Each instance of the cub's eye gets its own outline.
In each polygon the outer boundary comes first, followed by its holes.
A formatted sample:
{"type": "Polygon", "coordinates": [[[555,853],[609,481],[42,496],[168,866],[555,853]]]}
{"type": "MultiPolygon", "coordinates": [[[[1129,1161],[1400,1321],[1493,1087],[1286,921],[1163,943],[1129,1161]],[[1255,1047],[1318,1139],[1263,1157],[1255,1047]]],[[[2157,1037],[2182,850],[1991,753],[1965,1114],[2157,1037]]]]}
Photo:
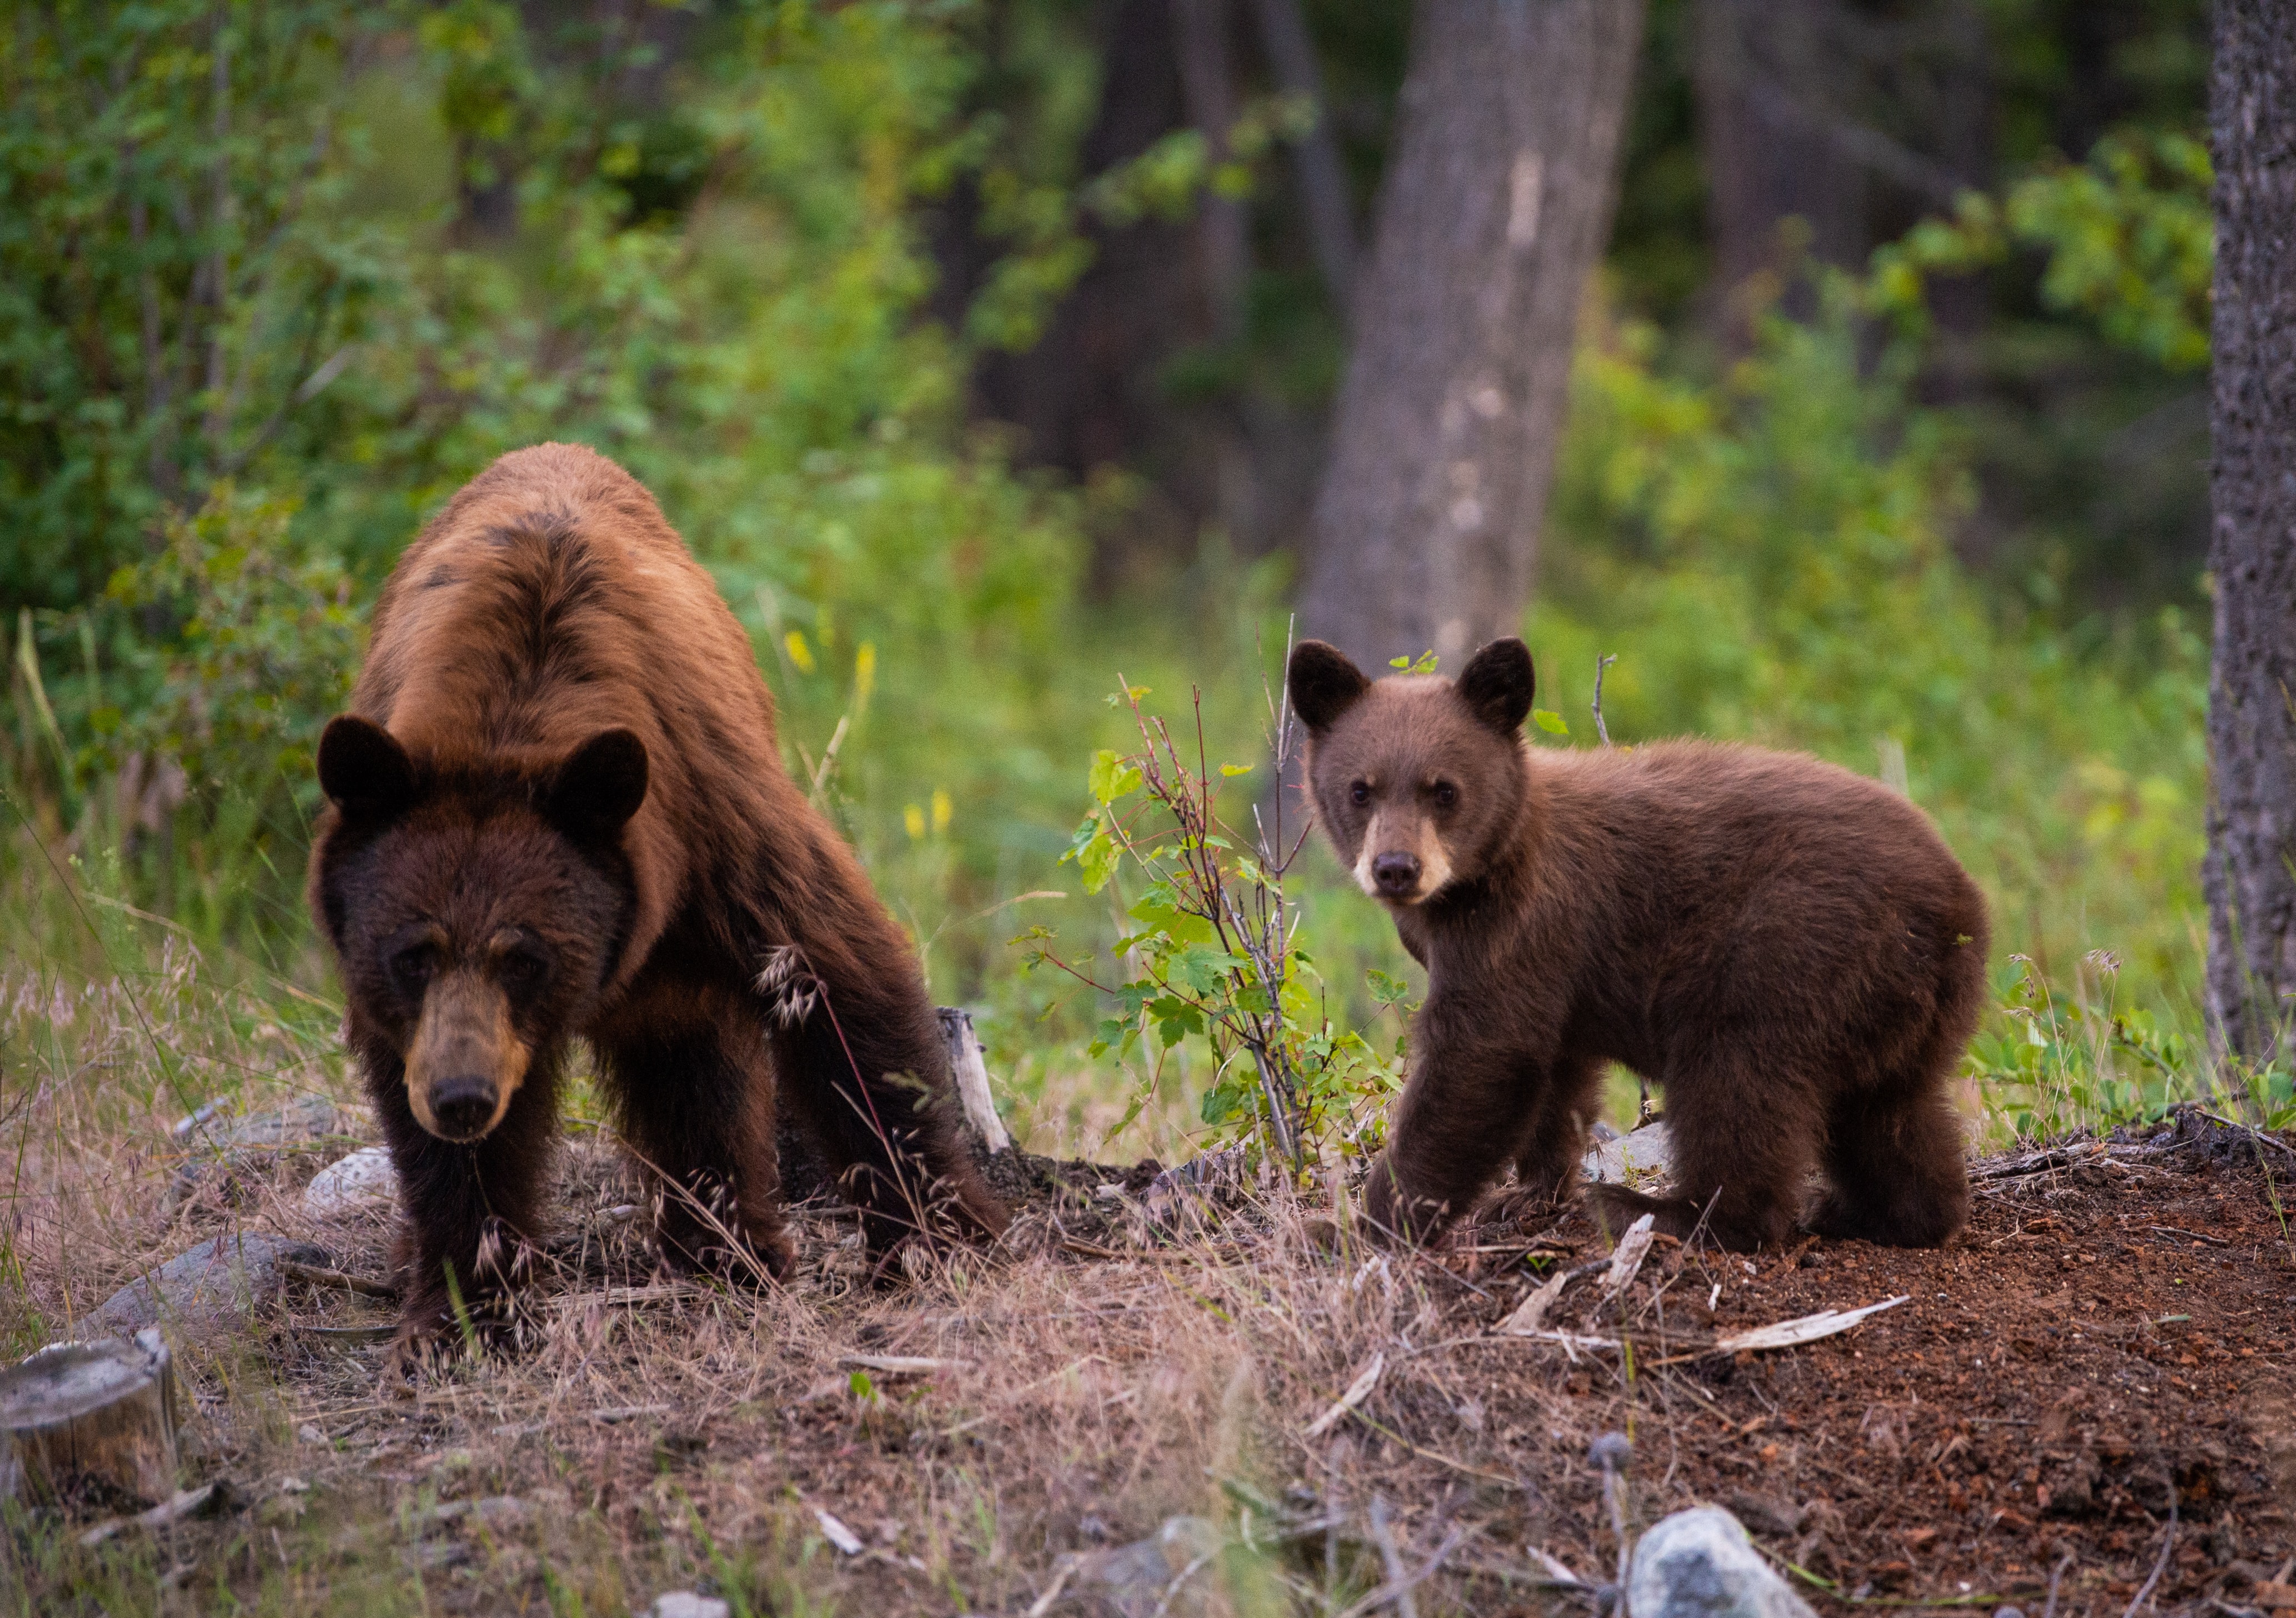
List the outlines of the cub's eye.
{"type": "Polygon", "coordinates": [[[1449,782],[1438,782],[1431,794],[1434,804],[1439,808],[1447,810],[1456,805],[1457,798],[1456,788],[1449,782]]]}
{"type": "Polygon", "coordinates": [[[391,959],[389,968],[392,977],[404,992],[418,993],[436,973],[439,952],[435,945],[426,942],[402,950],[391,959]]]}
{"type": "Polygon", "coordinates": [[[1369,783],[1358,780],[1352,785],[1350,794],[1352,802],[1358,806],[1367,805],[1372,796],[1369,783]]]}
{"type": "Polygon", "coordinates": [[[500,979],[505,988],[514,993],[529,993],[538,989],[547,978],[549,971],[548,963],[540,954],[529,951],[515,951],[503,957],[498,967],[500,979]]]}

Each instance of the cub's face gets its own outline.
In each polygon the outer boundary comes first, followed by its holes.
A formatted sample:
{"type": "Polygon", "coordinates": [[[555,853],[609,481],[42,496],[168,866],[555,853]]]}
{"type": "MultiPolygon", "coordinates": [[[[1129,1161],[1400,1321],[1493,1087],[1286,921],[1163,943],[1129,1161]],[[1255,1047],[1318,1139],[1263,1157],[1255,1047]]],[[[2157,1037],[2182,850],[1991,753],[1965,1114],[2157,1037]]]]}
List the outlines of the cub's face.
{"type": "Polygon", "coordinates": [[[619,850],[619,833],[646,791],[644,745],[628,731],[604,731],[540,779],[521,783],[431,780],[390,733],[363,719],[344,716],[330,723],[319,747],[319,777],[340,817],[328,839],[317,887],[323,921],[338,953],[348,994],[361,1019],[403,1059],[408,1107],[420,1127],[446,1141],[476,1142],[498,1125],[536,1059],[582,1020],[612,965],[628,906],[627,868],[619,850]]]}
{"type": "Polygon", "coordinates": [[[1308,729],[1307,774],[1320,824],[1365,892],[1396,909],[1420,905],[1479,874],[1518,812],[1524,785],[1521,723],[1530,709],[1535,681],[1529,654],[1521,641],[1509,638],[1481,648],[1456,680],[1438,676],[1395,676],[1370,682],[1341,651],[1319,641],[1301,641],[1292,653],[1286,681],[1293,709],[1308,729]]]}

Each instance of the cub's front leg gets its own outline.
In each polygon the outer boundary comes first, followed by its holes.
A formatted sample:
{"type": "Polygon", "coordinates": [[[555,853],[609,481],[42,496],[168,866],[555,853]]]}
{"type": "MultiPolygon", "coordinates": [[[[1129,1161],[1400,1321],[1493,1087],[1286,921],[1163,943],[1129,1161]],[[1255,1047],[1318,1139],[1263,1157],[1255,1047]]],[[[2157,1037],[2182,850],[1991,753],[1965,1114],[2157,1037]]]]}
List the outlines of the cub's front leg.
{"type": "Polygon", "coordinates": [[[1467,1019],[1430,1006],[1414,1029],[1418,1052],[1411,1076],[1396,1107],[1388,1148],[1372,1171],[1363,1192],[1365,1214],[1375,1230],[1403,1241],[1428,1242],[1469,1209],[1523,1144],[1545,1087],[1545,1065],[1538,1057],[1464,1026],[1467,1019]]]}

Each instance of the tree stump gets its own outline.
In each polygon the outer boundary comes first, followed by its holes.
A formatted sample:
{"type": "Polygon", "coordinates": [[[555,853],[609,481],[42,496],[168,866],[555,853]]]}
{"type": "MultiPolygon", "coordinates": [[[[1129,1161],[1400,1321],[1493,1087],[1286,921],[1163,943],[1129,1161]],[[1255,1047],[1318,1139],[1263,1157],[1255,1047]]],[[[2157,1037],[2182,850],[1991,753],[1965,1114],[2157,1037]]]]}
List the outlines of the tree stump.
{"type": "Polygon", "coordinates": [[[53,1499],[92,1481],[146,1501],[168,1500],[176,1483],[178,1398],[169,1351],[158,1329],[145,1329],[130,1343],[116,1339],[51,1344],[0,1375],[0,1432],[6,1442],[0,1453],[0,1498],[27,1490],[53,1499]]]}

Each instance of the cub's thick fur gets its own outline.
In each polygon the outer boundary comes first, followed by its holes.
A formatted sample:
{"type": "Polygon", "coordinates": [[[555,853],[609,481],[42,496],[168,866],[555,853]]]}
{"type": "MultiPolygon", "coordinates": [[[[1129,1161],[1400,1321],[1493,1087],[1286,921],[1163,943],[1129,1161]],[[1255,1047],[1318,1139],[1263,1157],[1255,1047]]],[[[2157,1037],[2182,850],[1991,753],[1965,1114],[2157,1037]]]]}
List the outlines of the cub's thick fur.
{"type": "Polygon", "coordinates": [[[1559,1200],[1569,1192],[1608,1062],[1618,1061],[1662,1086],[1675,1151],[1671,1197],[1599,1188],[1614,1214],[1655,1214],[1659,1230],[1683,1237],[1699,1223],[1734,1248],[1782,1241],[1795,1224],[1806,1172],[1820,1166],[1830,1188],[1806,1221],[1818,1233],[1910,1246],[1940,1244],[1965,1222],[1969,1197],[1960,1133],[1946,1086],[1980,1011],[1988,930],[1982,896],[1915,807],[1878,784],[1807,756],[1688,740],[1594,752],[1528,748],[1519,729],[1533,701],[1533,664],[1521,641],[1483,647],[1458,677],[1366,678],[1341,652],[1317,641],[1298,645],[1288,666],[1292,703],[1310,732],[1306,769],[1319,822],[1365,890],[1386,904],[1431,986],[1414,1026],[1414,1068],[1364,1197],[1371,1219],[1406,1238],[1435,1234],[1512,1163],[1527,1193],[1559,1200]]]}
{"type": "Polygon", "coordinates": [[[475,1319],[498,1323],[539,1214],[568,1043],[588,1040],[623,1132],[660,1190],[659,1240],[672,1262],[729,1271],[789,1265],[774,1147],[777,1101],[838,1171],[879,1254],[944,1209],[991,1233],[1006,1219],[951,1128],[946,1050],[913,952],[848,848],[782,767],[772,703],[746,636],[644,489],[614,463],[578,446],[545,445],[507,454],[465,487],[406,550],[381,597],[351,712],[328,724],[317,769],[329,800],[310,862],[309,898],[341,965],[349,1036],[397,1166],[402,1211],[403,1346],[453,1328],[448,1277],[475,1319]]]}

